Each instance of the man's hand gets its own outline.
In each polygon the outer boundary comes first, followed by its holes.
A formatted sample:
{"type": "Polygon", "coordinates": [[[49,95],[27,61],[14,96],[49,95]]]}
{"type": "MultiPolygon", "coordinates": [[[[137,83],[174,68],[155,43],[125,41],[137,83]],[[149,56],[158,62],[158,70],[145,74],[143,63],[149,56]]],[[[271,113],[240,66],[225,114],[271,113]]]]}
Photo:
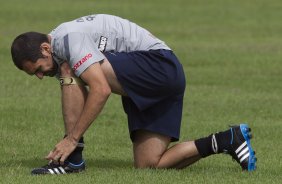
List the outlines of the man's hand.
{"type": "Polygon", "coordinates": [[[61,141],[57,144],[53,150],[53,151],[50,152],[46,158],[47,159],[56,163],[64,164],[64,162],[69,155],[73,152],[77,145],[78,144],[76,140],[68,136],[61,141]]]}

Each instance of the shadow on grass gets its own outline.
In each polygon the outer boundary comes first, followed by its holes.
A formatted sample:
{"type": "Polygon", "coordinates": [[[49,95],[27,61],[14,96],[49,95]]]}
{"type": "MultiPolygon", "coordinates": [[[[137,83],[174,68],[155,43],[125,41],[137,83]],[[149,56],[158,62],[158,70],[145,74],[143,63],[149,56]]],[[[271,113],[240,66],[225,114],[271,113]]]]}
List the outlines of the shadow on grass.
{"type": "Polygon", "coordinates": [[[40,166],[42,166],[48,163],[48,161],[43,159],[35,158],[31,159],[33,158],[22,159],[18,159],[12,158],[14,159],[7,160],[7,159],[3,161],[1,159],[0,164],[0,168],[3,167],[19,167],[34,168],[40,166]]]}
{"type": "MultiPolygon", "coordinates": [[[[199,162],[195,164],[182,170],[183,172],[194,173],[209,173],[213,174],[218,173],[231,173],[244,174],[249,172],[242,171],[240,167],[237,163],[227,164],[221,164],[216,162],[214,163],[207,162],[205,163],[199,162]]],[[[86,164],[87,168],[96,169],[133,169],[133,161],[124,159],[116,158],[104,158],[90,158],[86,159],[86,164]]],[[[41,158],[21,158],[23,159],[9,158],[11,159],[0,160],[0,169],[9,167],[18,168],[23,167],[21,168],[31,169],[45,165],[49,162],[41,158]]],[[[259,168],[257,172],[250,172],[253,173],[262,172],[264,173],[271,172],[275,173],[277,170],[267,169],[263,168],[259,168]]]]}
{"type": "MultiPolygon", "coordinates": [[[[86,159],[86,165],[87,167],[105,169],[127,168],[131,168],[134,166],[133,165],[132,161],[128,160],[111,159],[107,158],[94,158],[96,159],[89,158],[91,159],[86,159]]],[[[31,169],[45,165],[49,162],[48,161],[41,158],[29,158],[25,159],[17,159],[1,160],[0,163],[0,168],[13,167],[23,167],[31,169]]]]}
{"type": "Polygon", "coordinates": [[[86,160],[87,167],[92,167],[106,169],[123,168],[133,168],[133,162],[130,160],[122,160],[114,158],[111,159],[107,158],[97,158],[93,159],[91,158],[86,160]]]}

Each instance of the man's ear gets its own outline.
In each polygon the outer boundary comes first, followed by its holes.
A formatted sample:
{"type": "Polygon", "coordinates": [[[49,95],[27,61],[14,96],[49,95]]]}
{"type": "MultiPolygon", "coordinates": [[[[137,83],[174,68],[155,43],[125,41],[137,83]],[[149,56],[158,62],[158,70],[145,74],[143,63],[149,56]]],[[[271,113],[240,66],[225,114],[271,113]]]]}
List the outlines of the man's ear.
{"type": "Polygon", "coordinates": [[[44,57],[50,56],[51,54],[51,45],[49,43],[45,42],[40,45],[41,52],[44,57]]]}

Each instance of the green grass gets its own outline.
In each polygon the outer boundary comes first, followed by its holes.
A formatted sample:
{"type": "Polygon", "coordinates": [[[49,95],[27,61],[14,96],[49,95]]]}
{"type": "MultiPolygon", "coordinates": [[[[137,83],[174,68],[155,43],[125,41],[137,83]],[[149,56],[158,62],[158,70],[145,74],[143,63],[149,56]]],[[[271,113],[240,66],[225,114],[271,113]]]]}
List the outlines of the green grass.
{"type": "Polygon", "coordinates": [[[211,1],[195,0],[145,0],[141,1],[133,0],[127,0],[117,1],[113,0],[97,1],[89,0],[79,1],[63,0],[59,1],[51,0],[47,1],[10,0],[1,3],[0,20],[0,62],[1,66],[0,79],[1,88],[0,95],[0,183],[189,183],[280,183],[282,178],[281,173],[282,164],[281,145],[280,139],[282,118],[281,107],[282,77],[281,73],[282,69],[282,35],[281,12],[282,4],[280,0],[215,0],[211,1]],[[219,155],[202,160],[194,165],[181,171],[171,170],[137,170],[132,167],[132,146],[128,134],[126,118],[123,112],[119,96],[112,95],[101,115],[88,131],[85,136],[86,144],[85,154],[88,168],[85,173],[76,175],[35,177],[30,175],[30,170],[45,163],[44,157],[63,136],[63,125],[60,106],[60,91],[57,81],[51,78],[47,78],[41,81],[18,71],[12,63],[10,55],[10,45],[15,36],[23,32],[34,30],[47,33],[62,22],[92,13],[107,13],[127,18],[146,28],[163,40],[176,52],[184,67],[187,79],[187,86],[184,103],[183,120],[181,132],[181,141],[194,139],[225,128],[230,124],[241,122],[248,122],[253,129],[254,134],[253,145],[257,153],[258,161],[257,171],[252,173],[241,172],[240,167],[227,156],[219,155]]]}

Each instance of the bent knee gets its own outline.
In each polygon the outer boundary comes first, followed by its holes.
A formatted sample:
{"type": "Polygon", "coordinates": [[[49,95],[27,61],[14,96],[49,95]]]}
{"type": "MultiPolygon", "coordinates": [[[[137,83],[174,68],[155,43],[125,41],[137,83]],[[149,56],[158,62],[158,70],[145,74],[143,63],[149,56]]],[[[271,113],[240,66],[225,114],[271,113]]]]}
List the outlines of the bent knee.
{"type": "Polygon", "coordinates": [[[133,144],[134,158],[134,164],[135,168],[158,168],[159,163],[170,142],[171,138],[167,136],[152,132],[145,130],[139,130],[135,132],[135,140],[133,144]]]}
{"type": "Polygon", "coordinates": [[[134,167],[138,169],[153,168],[158,168],[158,163],[159,165],[160,158],[149,158],[151,159],[147,159],[135,160],[134,163],[134,167]]]}

